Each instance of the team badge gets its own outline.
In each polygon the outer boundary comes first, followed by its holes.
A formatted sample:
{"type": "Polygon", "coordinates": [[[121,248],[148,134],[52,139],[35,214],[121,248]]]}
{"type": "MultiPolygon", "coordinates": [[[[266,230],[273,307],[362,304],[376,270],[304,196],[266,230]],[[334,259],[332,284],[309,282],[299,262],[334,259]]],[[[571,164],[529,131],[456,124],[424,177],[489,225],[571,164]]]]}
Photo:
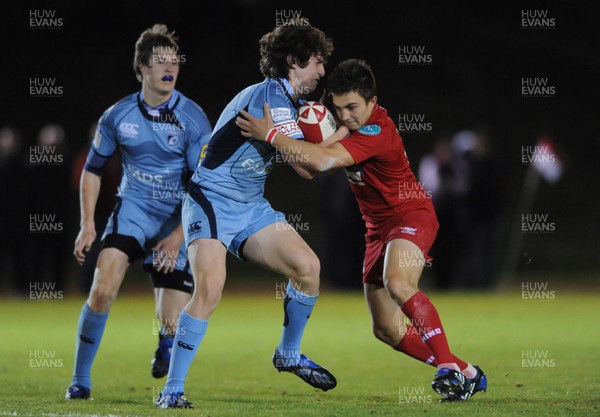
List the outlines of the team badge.
{"type": "Polygon", "coordinates": [[[175,132],[169,132],[168,135],[168,145],[170,146],[174,146],[178,143],[179,139],[178,134],[175,132]]]}
{"type": "Polygon", "coordinates": [[[375,125],[365,125],[358,129],[359,132],[366,135],[371,136],[375,136],[381,133],[381,129],[379,126],[375,125]]]}

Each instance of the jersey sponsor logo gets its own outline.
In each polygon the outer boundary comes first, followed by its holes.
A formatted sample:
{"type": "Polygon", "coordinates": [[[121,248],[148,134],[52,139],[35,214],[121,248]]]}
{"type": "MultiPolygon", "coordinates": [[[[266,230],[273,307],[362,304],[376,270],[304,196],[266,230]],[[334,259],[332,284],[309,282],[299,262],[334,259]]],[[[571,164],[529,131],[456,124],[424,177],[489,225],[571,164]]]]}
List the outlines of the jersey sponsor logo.
{"type": "Polygon", "coordinates": [[[102,136],[100,132],[99,127],[96,131],[93,142],[94,147],[97,149],[100,147],[102,136]]]}
{"type": "Polygon", "coordinates": [[[275,123],[286,120],[291,120],[293,119],[291,110],[288,108],[272,108],[271,111],[271,115],[274,123],[275,123]]]}
{"type": "Polygon", "coordinates": [[[362,177],[362,169],[359,165],[355,165],[350,167],[345,168],[345,172],[348,179],[352,184],[359,186],[364,186],[365,184],[362,177]]]}
{"type": "Polygon", "coordinates": [[[298,134],[302,135],[302,131],[301,130],[295,121],[292,121],[280,124],[275,124],[275,128],[281,133],[287,136],[292,136],[298,134]]]}
{"type": "Polygon", "coordinates": [[[160,174],[156,175],[144,172],[138,169],[131,165],[127,164],[127,169],[131,174],[135,178],[140,181],[147,183],[158,182],[163,182],[163,175],[160,174]]]}
{"type": "Polygon", "coordinates": [[[381,133],[381,129],[379,126],[375,125],[365,125],[358,129],[359,132],[365,135],[371,136],[375,136],[381,133]]]}
{"type": "Polygon", "coordinates": [[[201,149],[200,157],[198,162],[198,166],[206,156],[207,148],[208,148],[208,144],[204,144],[201,149]]]}
{"type": "Polygon", "coordinates": [[[407,227],[400,227],[399,229],[401,232],[402,233],[413,235],[415,235],[417,230],[417,228],[407,227]]]}
{"type": "Polygon", "coordinates": [[[255,162],[252,158],[248,158],[242,162],[241,166],[248,171],[250,171],[257,174],[264,174],[269,172],[269,169],[262,160],[255,162]]]}
{"type": "Polygon", "coordinates": [[[136,138],[138,135],[139,124],[131,123],[124,122],[119,125],[119,130],[120,132],[123,137],[136,138]]]}

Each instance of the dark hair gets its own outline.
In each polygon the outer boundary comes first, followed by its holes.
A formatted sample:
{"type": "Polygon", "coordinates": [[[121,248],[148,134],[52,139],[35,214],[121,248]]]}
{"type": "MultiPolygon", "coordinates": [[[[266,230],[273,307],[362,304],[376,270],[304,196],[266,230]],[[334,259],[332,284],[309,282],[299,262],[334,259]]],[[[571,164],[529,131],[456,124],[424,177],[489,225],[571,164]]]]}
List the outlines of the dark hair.
{"type": "Polygon", "coordinates": [[[287,60],[289,54],[301,68],[305,67],[313,54],[320,55],[326,63],[333,50],[333,42],[320,30],[310,25],[304,20],[301,25],[294,25],[294,22],[284,26],[279,26],[262,37],[259,42],[261,59],[260,60],[260,70],[265,77],[272,78],[286,78],[291,67],[287,60]]]}
{"type": "Polygon", "coordinates": [[[353,59],[349,59],[340,63],[332,70],[328,78],[327,91],[335,95],[339,95],[351,92],[356,92],[368,102],[377,94],[377,90],[375,78],[370,67],[364,60],[353,59]]]}
{"type": "Polygon", "coordinates": [[[178,53],[178,38],[175,34],[175,32],[170,32],[165,24],[156,24],[151,28],[146,29],[140,36],[135,45],[135,51],[133,63],[133,67],[138,81],[142,81],[142,73],[140,69],[141,65],[148,66],[149,61],[154,53],[156,47],[165,47],[172,48],[174,52],[178,53]]]}

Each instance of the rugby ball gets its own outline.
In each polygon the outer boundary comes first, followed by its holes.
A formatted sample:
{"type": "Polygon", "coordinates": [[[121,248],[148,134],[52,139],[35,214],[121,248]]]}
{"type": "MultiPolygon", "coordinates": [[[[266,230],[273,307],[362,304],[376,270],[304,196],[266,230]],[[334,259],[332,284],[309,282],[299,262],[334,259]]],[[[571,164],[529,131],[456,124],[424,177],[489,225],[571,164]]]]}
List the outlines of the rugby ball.
{"type": "Polygon", "coordinates": [[[313,143],[319,143],[333,134],[336,130],[336,122],[334,116],[324,105],[317,101],[306,101],[298,110],[297,123],[303,134],[304,140],[313,143]]]}

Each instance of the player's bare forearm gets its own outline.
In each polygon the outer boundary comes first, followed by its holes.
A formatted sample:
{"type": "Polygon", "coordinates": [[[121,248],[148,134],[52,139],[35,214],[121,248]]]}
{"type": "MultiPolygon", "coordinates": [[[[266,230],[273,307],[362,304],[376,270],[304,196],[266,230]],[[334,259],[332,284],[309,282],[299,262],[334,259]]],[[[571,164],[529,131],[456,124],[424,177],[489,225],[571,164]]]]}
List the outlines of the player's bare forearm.
{"type": "MultiPolygon", "coordinates": [[[[319,171],[314,170],[305,165],[301,163],[290,162],[290,164],[297,174],[303,178],[308,179],[312,179],[316,177],[319,173],[319,171]]],[[[349,131],[345,126],[339,129],[332,135],[317,145],[327,147],[345,138],[349,135],[349,131]]]]}
{"type": "Polygon", "coordinates": [[[319,146],[323,146],[328,147],[332,145],[337,142],[346,138],[350,135],[350,132],[348,128],[344,126],[342,126],[336,130],[333,134],[324,140],[320,143],[319,142],[319,146]]]}
{"type": "Polygon", "coordinates": [[[100,191],[101,183],[101,177],[90,172],[84,169],[82,172],[80,183],[80,202],[81,224],[82,229],[86,225],[94,225],[94,214],[96,205],[100,191]]]}
{"type": "MultiPolygon", "coordinates": [[[[292,160],[303,160],[303,167],[319,172],[324,172],[336,168],[354,165],[354,162],[350,154],[346,151],[344,147],[337,143],[327,146],[321,146],[291,138],[279,132],[273,136],[272,134],[270,143],[284,154],[290,156],[292,160]]],[[[267,135],[273,127],[269,106],[265,102],[264,109],[265,118],[257,118],[242,110],[241,113],[243,117],[237,117],[236,122],[242,130],[242,135],[249,138],[251,137],[258,140],[267,141],[267,135]]],[[[345,132],[340,128],[340,136],[345,132]]]]}
{"type": "Polygon", "coordinates": [[[305,166],[294,163],[290,163],[290,164],[297,174],[303,178],[307,179],[311,179],[315,178],[318,173],[318,172],[315,171],[305,166]]]}
{"type": "Polygon", "coordinates": [[[74,255],[78,263],[81,265],[85,262],[86,254],[91,248],[96,236],[94,217],[95,209],[100,190],[101,182],[101,177],[89,172],[84,169],[80,181],[80,199],[81,221],[81,228],[75,241],[74,255]]]}

